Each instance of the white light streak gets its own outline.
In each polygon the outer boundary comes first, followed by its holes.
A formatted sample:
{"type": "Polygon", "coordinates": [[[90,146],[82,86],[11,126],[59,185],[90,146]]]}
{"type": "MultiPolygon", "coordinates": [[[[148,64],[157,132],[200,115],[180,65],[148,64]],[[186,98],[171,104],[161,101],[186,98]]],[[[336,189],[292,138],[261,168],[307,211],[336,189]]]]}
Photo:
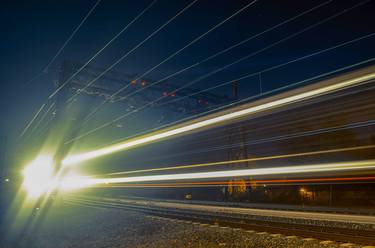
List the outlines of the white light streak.
{"type": "Polygon", "coordinates": [[[162,181],[189,180],[200,179],[225,178],[249,176],[263,176],[270,175],[293,174],[309,173],[330,172],[349,171],[369,169],[375,169],[375,160],[365,160],[363,161],[355,161],[331,163],[296,166],[275,167],[255,169],[228,170],[224,170],[208,172],[192,173],[170,174],[146,176],[129,177],[88,179],[82,184],[87,185],[104,184],[123,183],[143,182],[162,181]]]}
{"type": "Polygon", "coordinates": [[[172,137],[181,134],[207,127],[227,121],[236,119],[261,112],[287,105],[333,92],[357,85],[364,82],[375,78],[375,73],[367,73],[367,74],[354,78],[341,81],[341,82],[315,89],[300,93],[287,97],[243,109],[217,116],[204,120],[182,126],[153,134],[153,133],[142,137],[131,140],[127,140],[123,142],[99,149],[79,154],[66,157],[62,162],[63,166],[68,166],[91,159],[99,157],[145,144],[172,137]]]}

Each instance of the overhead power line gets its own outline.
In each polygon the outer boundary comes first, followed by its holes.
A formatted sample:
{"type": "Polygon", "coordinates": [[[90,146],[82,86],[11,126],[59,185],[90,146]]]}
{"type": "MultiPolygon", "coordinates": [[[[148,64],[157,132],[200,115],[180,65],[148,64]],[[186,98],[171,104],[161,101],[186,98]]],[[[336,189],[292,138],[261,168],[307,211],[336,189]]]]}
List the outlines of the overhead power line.
{"type": "MultiPolygon", "coordinates": [[[[63,44],[57,52],[48,63],[43,70],[31,79],[24,84],[26,86],[30,84],[34,81],[39,78],[43,75],[47,73],[49,68],[53,63],[56,59],[62,52],[75,35],[86,21],[89,17],[94,11],[101,1],[102,0],[97,0],[96,2],[79,24],[73,31],[66,41],[63,44]]],[[[44,103],[33,117],[28,123],[22,132],[20,136],[21,137],[25,134],[32,124],[35,119],[36,119],[43,108],[45,107],[46,103],[44,103]]]]}
{"type": "Polygon", "coordinates": [[[145,14],[157,1],[158,0],[154,0],[145,8],[134,18],[126,25],[111,39],[100,49],[83,65],[74,73],[66,80],[51,94],[50,93],[49,99],[53,98],[59,91],[63,88],[77,75],[89,64],[98,56],[109,46],[121,35],[135,22],[145,14]]]}
{"type": "Polygon", "coordinates": [[[173,21],[179,16],[195,4],[198,0],[194,0],[186,6],[171,18],[166,22],[155,30],[143,40],[127,52],[111,65],[95,78],[89,82],[81,89],[78,91],[80,92],[90,86],[99,79],[116,66],[131,54],[146,42],[158,33],[169,24],[173,21]]]}
{"type": "Polygon", "coordinates": [[[20,137],[22,137],[28,130],[32,124],[38,116],[41,111],[43,110],[46,105],[46,103],[44,103],[38,110],[33,117],[28,123],[24,129],[21,133],[20,137]]]}
{"type": "Polygon", "coordinates": [[[79,24],[74,30],[68,38],[63,44],[52,59],[50,61],[44,69],[44,70],[42,71],[47,72],[49,68],[56,59],[61,53],[68,44],[79,30],[84,23],[85,23],[88,18],[94,11],[101,1],[102,0],[97,0],[93,7],[92,7],[83,19],[79,24]]]}
{"type": "MultiPolygon", "coordinates": [[[[177,89],[172,92],[175,93],[182,89],[187,87],[213,74],[223,70],[234,64],[249,58],[278,44],[285,41],[290,39],[296,36],[320,25],[351,10],[364,4],[370,2],[367,0],[359,3],[347,9],[345,9],[316,23],[311,25],[268,46],[250,54],[220,68],[208,73],[201,77],[188,83],[177,89]]],[[[247,75],[239,78],[224,82],[226,84],[239,80],[250,77],[254,75],[278,68],[282,66],[315,56],[319,54],[327,52],[338,48],[373,36],[375,33],[374,33],[341,43],[335,46],[324,49],[281,64],[253,73],[247,75]]],[[[167,96],[163,96],[153,101],[148,103],[139,108],[138,108],[113,119],[74,138],[69,140],[67,143],[80,139],[106,127],[123,119],[148,107],[153,105],[166,97],[167,96]]],[[[203,90],[199,92],[203,92],[203,90]]]]}
{"type": "MultiPolygon", "coordinates": [[[[184,50],[200,40],[206,36],[210,33],[218,28],[233,18],[241,13],[245,10],[250,7],[258,1],[259,0],[254,0],[244,6],[240,9],[211,28],[202,34],[195,38],[183,47],[178,50],[157,64],[135,79],[133,80],[138,80],[149,74],[151,72],[183,51],[184,50]]],[[[94,115],[108,100],[113,99],[113,97],[124,91],[126,89],[131,85],[131,82],[126,85],[117,91],[108,98],[103,100],[87,117],[85,120],[86,121],[94,115]]],[[[83,90],[85,89],[94,83],[101,76],[99,76],[93,80],[82,89],[83,90]]]]}

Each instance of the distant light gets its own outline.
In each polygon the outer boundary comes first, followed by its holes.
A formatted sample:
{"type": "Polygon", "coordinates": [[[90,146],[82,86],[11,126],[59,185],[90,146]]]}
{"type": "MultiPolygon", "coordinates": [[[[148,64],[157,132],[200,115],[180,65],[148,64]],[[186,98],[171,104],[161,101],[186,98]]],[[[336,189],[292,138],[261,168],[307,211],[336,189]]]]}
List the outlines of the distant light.
{"type": "Polygon", "coordinates": [[[8,178],[7,178],[3,181],[8,182],[11,180],[8,178]]]}

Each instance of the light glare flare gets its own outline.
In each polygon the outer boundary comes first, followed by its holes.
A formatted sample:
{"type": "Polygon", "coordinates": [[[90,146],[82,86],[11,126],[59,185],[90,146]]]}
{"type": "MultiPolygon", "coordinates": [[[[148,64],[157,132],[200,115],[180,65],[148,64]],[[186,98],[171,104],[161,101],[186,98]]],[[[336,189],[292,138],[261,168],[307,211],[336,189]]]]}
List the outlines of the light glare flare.
{"type": "Polygon", "coordinates": [[[38,197],[52,188],[55,183],[53,179],[53,167],[54,165],[52,157],[47,155],[40,155],[34,160],[23,170],[23,174],[24,180],[22,185],[27,192],[30,197],[34,198],[38,197]]]}
{"type": "Polygon", "coordinates": [[[58,177],[59,173],[54,174],[54,162],[52,156],[46,155],[40,155],[34,160],[29,164],[27,165],[23,171],[23,176],[24,178],[22,186],[27,192],[29,198],[38,198],[43,195],[48,194],[54,191],[68,191],[86,187],[88,182],[87,177],[81,176],[77,173],[70,170],[61,177],[58,177]]]}

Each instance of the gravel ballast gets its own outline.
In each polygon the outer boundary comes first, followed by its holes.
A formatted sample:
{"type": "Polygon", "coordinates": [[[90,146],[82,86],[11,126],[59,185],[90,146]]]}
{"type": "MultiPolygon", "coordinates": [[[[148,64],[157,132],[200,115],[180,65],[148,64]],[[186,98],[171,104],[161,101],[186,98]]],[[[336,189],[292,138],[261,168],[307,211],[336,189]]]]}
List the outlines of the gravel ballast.
{"type": "Polygon", "coordinates": [[[145,215],[137,212],[64,204],[56,208],[51,209],[39,229],[34,228],[31,230],[13,235],[2,247],[20,247],[37,248],[50,247],[56,248],[63,247],[134,247],[138,248],[145,247],[203,247],[207,248],[216,247],[239,247],[258,248],[267,247],[271,248],[288,247],[316,248],[321,247],[362,247],[357,245],[343,244],[332,242],[324,242],[314,239],[259,232],[212,225],[188,222],[145,215]]]}

